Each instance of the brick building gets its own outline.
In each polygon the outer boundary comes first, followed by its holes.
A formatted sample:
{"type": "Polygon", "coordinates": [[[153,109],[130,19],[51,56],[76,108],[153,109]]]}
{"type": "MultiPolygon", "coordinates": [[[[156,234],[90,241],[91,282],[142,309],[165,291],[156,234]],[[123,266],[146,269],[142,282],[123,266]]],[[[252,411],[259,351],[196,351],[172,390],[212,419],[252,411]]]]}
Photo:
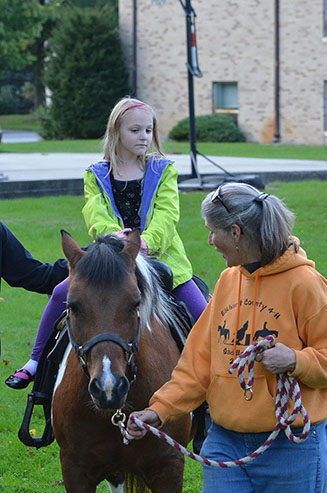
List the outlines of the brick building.
{"type": "MultiPolygon", "coordinates": [[[[196,116],[216,112],[233,112],[248,141],[265,142],[279,141],[283,143],[318,145],[327,145],[327,0],[192,0],[192,5],[196,13],[196,25],[199,65],[203,73],[203,78],[194,78],[195,108],[196,116]]],[[[188,115],[188,93],[186,59],[186,34],[185,13],[179,0],[119,0],[120,29],[128,68],[137,89],[137,96],[153,105],[157,113],[162,136],[166,136],[175,123],[188,115]]]]}

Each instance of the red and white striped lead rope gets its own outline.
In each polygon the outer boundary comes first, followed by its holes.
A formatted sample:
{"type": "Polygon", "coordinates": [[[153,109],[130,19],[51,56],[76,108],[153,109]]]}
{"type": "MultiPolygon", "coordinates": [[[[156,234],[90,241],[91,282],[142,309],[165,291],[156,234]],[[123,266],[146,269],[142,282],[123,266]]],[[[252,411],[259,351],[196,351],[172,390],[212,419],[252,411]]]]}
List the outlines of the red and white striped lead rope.
{"type": "MultiPolygon", "coordinates": [[[[259,448],[249,455],[237,460],[224,462],[210,460],[193,453],[187,449],[163,432],[132,416],[131,420],[141,428],[149,432],[162,439],[188,457],[198,462],[211,466],[223,468],[234,467],[250,463],[257,457],[263,453],[273,443],[282,428],[288,439],[295,443],[301,443],[307,438],[310,430],[310,422],[306,411],[301,402],[301,394],[299,386],[295,378],[284,373],[276,375],[277,383],[277,391],[275,401],[275,413],[277,420],[275,427],[265,442],[259,448]],[[302,434],[298,437],[294,435],[290,427],[299,413],[302,415],[304,424],[302,434]],[[292,413],[288,416],[288,399],[293,400],[294,406],[292,413]]],[[[253,344],[248,347],[233,363],[229,371],[232,374],[238,367],[238,378],[241,386],[244,390],[244,397],[248,400],[252,400],[252,388],[254,381],[254,361],[257,353],[274,346],[274,336],[268,336],[267,338],[253,344]],[[248,382],[245,384],[244,375],[244,371],[247,364],[248,366],[248,382]]],[[[133,438],[127,432],[123,423],[118,424],[124,439],[124,443],[128,443],[129,440],[133,438]]]]}

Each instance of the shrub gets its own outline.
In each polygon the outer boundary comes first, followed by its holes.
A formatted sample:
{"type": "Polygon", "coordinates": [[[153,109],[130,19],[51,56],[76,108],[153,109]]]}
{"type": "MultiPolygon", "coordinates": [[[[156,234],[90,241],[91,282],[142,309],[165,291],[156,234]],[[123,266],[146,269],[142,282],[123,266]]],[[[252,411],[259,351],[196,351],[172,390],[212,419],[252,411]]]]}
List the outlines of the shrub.
{"type": "Polygon", "coordinates": [[[17,107],[17,99],[14,88],[11,86],[4,86],[0,88],[0,114],[12,114],[16,113],[17,107]]]}
{"type": "MultiPolygon", "coordinates": [[[[227,115],[217,114],[210,114],[196,117],[196,126],[197,140],[200,142],[245,142],[245,137],[233,119],[233,118],[227,115]]],[[[186,141],[190,140],[189,129],[189,117],[177,123],[169,133],[169,138],[178,141],[186,141]]]]}
{"type": "Polygon", "coordinates": [[[50,52],[46,73],[46,83],[52,93],[51,104],[47,115],[43,114],[44,133],[54,133],[53,138],[99,138],[104,134],[107,118],[112,108],[119,98],[125,96],[128,92],[127,75],[124,65],[119,33],[117,17],[114,11],[107,7],[101,8],[76,8],[64,8],[62,19],[49,42],[50,52]]]}
{"type": "Polygon", "coordinates": [[[46,140],[52,140],[61,139],[60,134],[60,128],[56,124],[55,120],[51,117],[49,108],[45,106],[40,106],[35,113],[37,120],[40,126],[39,133],[42,138],[46,140]]]}
{"type": "Polygon", "coordinates": [[[27,114],[32,110],[34,102],[33,99],[34,94],[31,93],[31,88],[33,88],[34,78],[31,68],[30,67],[21,71],[15,71],[9,70],[0,72],[0,114],[27,114]]]}

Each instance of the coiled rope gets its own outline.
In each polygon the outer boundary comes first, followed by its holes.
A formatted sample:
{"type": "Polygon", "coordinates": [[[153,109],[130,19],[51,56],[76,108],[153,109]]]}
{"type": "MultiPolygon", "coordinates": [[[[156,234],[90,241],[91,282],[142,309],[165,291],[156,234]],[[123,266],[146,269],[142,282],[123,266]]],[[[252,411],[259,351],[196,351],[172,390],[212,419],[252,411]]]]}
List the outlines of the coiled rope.
{"type": "MultiPolygon", "coordinates": [[[[210,460],[193,453],[187,449],[163,432],[153,427],[131,415],[131,421],[141,428],[164,440],[164,441],[178,450],[186,456],[196,461],[209,466],[224,468],[233,467],[250,463],[257,457],[263,453],[275,440],[281,430],[283,430],[289,440],[295,443],[301,443],[307,438],[310,430],[310,421],[306,411],[301,402],[301,392],[298,383],[295,378],[285,373],[276,375],[277,383],[277,390],[275,400],[275,414],[277,421],[273,430],[265,442],[259,448],[249,455],[237,460],[224,462],[210,460]],[[299,413],[302,415],[304,424],[301,436],[295,436],[290,427],[299,413]],[[292,413],[288,416],[288,399],[293,400],[294,406],[292,413]]],[[[254,363],[256,354],[272,347],[276,344],[273,335],[268,337],[251,345],[235,360],[230,368],[229,372],[232,373],[238,368],[238,377],[240,385],[244,390],[244,398],[251,401],[253,394],[252,389],[254,381],[254,363]],[[248,368],[248,380],[246,384],[244,376],[246,365],[248,368]]],[[[125,444],[135,437],[129,435],[122,421],[115,423],[119,427],[124,439],[125,444]]]]}

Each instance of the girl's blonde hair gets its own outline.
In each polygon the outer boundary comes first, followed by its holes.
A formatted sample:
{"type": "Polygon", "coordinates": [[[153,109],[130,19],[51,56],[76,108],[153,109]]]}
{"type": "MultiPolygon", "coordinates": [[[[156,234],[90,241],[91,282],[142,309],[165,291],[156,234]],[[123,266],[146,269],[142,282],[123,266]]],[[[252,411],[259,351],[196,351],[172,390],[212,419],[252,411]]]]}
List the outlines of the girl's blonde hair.
{"type": "MultiPolygon", "coordinates": [[[[153,108],[147,104],[137,99],[129,97],[124,97],[114,107],[109,117],[106,130],[103,141],[104,155],[104,159],[108,161],[110,170],[118,171],[119,165],[121,163],[121,159],[119,155],[119,134],[122,118],[126,111],[134,107],[139,107],[147,110],[151,112],[153,119],[153,133],[152,148],[154,147],[159,155],[164,156],[163,151],[162,153],[159,137],[157,119],[153,108]]],[[[140,167],[144,172],[147,156],[139,156],[140,167]]]]}

